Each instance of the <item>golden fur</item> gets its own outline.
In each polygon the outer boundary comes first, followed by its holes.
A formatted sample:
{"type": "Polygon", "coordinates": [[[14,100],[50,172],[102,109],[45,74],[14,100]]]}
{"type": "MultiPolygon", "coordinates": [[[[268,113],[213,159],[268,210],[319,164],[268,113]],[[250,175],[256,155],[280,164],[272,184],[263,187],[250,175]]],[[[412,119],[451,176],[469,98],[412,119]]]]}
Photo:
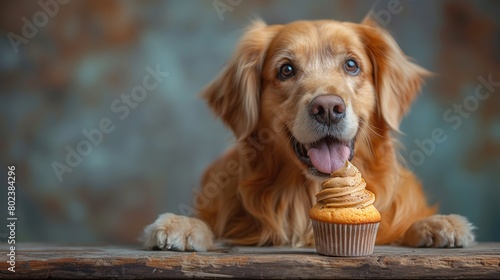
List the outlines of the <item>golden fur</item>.
{"type": "MultiPolygon", "coordinates": [[[[306,105],[318,94],[334,93],[342,98],[358,120],[347,125],[358,126],[352,163],[361,171],[369,189],[376,195],[375,205],[383,216],[377,237],[377,244],[398,243],[414,246],[465,246],[473,240],[472,227],[467,221],[445,216],[434,216],[433,221],[440,218],[451,220],[429,228],[424,220],[436,212],[436,208],[428,205],[422,188],[415,176],[398,162],[395,142],[393,135],[420,89],[424,77],[430,74],[406,57],[393,38],[369,18],[361,24],[332,21],[303,21],[282,25],[268,26],[260,21],[254,22],[247,30],[226,68],[201,94],[211,108],[235,134],[237,143],[207,169],[202,180],[202,188],[196,200],[199,219],[206,222],[217,238],[244,245],[283,245],[302,246],[315,244],[308,212],[315,202],[315,194],[319,191],[321,179],[309,174],[306,167],[297,157],[290,143],[290,138],[308,134],[307,127],[296,126],[306,105]],[[284,61],[293,61],[300,71],[293,80],[281,81],[276,78],[277,66],[284,61]],[[345,75],[342,63],[349,57],[356,57],[362,70],[358,76],[345,75]],[[435,237],[443,227],[448,227],[455,239],[437,244],[435,237]],[[405,233],[416,221],[425,224],[412,228],[405,238],[405,233]]],[[[146,246],[163,248],[160,243],[151,225],[145,232],[146,246]]],[[[182,244],[177,248],[183,250],[182,244]]]]}

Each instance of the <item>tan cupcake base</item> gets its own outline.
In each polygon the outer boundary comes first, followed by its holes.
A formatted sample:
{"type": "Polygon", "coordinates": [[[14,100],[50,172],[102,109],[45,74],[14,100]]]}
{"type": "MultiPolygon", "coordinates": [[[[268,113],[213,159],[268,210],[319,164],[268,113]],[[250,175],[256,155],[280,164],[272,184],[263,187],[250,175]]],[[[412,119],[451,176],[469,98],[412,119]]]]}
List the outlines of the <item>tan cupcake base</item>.
{"type": "Polygon", "coordinates": [[[312,219],[316,249],[319,254],[331,256],[362,256],[369,255],[373,253],[377,231],[380,223],[354,224],[339,224],[320,222],[312,219]]]}

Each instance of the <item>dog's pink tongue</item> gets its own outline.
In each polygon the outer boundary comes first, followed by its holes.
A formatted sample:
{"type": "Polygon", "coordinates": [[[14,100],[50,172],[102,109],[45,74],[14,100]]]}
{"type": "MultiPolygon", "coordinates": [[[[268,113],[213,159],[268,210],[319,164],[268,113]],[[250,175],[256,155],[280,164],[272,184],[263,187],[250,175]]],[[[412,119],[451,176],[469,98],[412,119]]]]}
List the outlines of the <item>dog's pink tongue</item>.
{"type": "Polygon", "coordinates": [[[308,155],[314,167],[320,172],[329,174],[341,168],[344,164],[348,158],[350,154],[350,149],[349,147],[331,139],[326,139],[314,144],[307,152],[307,156],[308,155]]]}

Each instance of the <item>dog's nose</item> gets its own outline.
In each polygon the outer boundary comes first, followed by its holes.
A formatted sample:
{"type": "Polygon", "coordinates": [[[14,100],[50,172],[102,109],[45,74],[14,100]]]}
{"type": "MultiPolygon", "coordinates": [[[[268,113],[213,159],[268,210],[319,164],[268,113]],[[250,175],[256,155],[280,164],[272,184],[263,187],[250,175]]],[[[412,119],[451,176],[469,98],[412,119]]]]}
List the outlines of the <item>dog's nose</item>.
{"type": "Polygon", "coordinates": [[[310,102],[309,107],[309,113],[314,119],[320,123],[324,124],[329,125],[336,123],[342,119],[345,115],[346,108],[344,100],[340,96],[336,95],[321,95],[316,97],[310,102]]]}

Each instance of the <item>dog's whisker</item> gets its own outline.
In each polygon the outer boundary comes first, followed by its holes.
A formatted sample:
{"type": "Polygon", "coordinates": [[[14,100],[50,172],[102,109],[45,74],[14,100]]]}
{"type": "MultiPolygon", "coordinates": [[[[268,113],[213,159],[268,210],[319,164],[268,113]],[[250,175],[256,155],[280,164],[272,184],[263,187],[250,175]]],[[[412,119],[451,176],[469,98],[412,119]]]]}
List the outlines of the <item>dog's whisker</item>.
{"type": "Polygon", "coordinates": [[[366,147],[368,147],[368,151],[371,158],[375,158],[375,157],[371,141],[370,142],[370,138],[366,131],[362,128],[360,130],[362,136],[361,140],[365,143],[366,147]]]}
{"type": "Polygon", "coordinates": [[[373,133],[381,138],[387,138],[382,135],[376,132],[375,129],[379,129],[375,127],[373,127],[368,123],[362,119],[359,119],[360,122],[366,125],[366,127],[372,131],[373,133]]]}

